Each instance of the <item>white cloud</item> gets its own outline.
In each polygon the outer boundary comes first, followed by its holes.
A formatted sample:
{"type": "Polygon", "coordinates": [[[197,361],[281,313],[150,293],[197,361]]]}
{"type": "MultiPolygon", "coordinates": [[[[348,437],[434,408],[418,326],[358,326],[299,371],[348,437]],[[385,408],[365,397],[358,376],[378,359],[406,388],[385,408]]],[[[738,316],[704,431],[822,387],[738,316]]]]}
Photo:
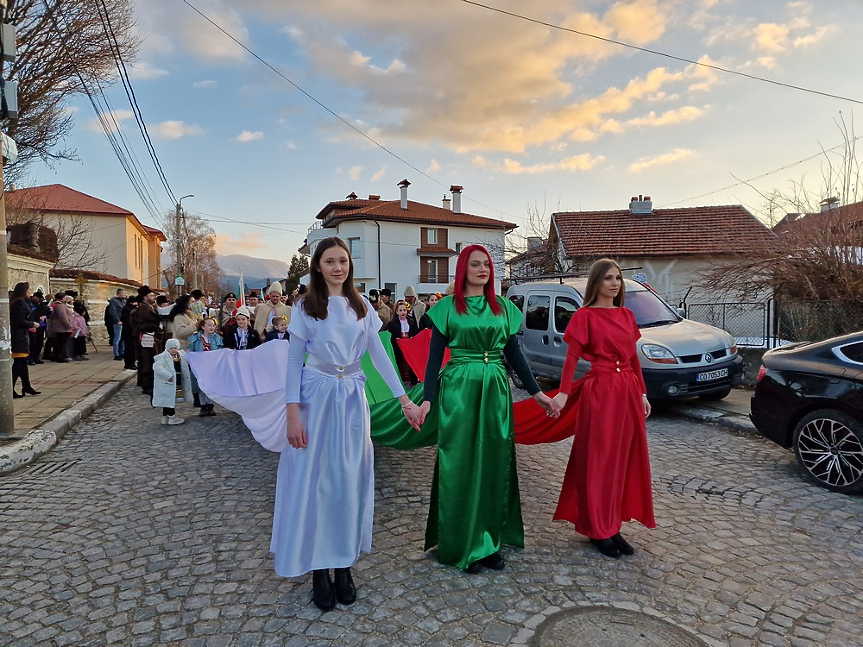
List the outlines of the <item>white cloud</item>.
{"type": "Polygon", "coordinates": [[[298,146],[294,141],[290,140],[289,140],[284,143],[284,147],[288,150],[298,150],[298,146]]]}
{"type": "Polygon", "coordinates": [[[678,161],[692,156],[692,150],[678,148],[671,152],[654,156],[642,157],[629,166],[628,170],[633,173],[637,173],[654,166],[671,164],[678,161]]]}
{"type": "Polygon", "coordinates": [[[370,182],[374,183],[382,179],[385,175],[385,167],[381,167],[378,171],[374,173],[370,179],[370,182]]]}
{"type": "Polygon", "coordinates": [[[215,249],[217,253],[225,255],[235,254],[239,253],[248,254],[253,251],[267,248],[267,244],[264,239],[264,234],[256,233],[251,233],[236,235],[217,233],[216,236],[215,249]]]}
{"type": "Polygon", "coordinates": [[[168,71],[163,69],[157,68],[146,62],[141,62],[131,66],[131,69],[129,73],[130,78],[141,80],[150,80],[160,78],[168,74],[168,71]]]}
{"type": "MultiPolygon", "coordinates": [[[[129,110],[115,110],[101,113],[102,119],[106,124],[107,129],[111,132],[115,132],[121,128],[123,121],[133,119],[135,114],[129,110]]],[[[93,131],[101,132],[103,128],[99,118],[93,118],[87,124],[87,129],[93,131]]]]}
{"type": "Polygon", "coordinates": [[[358,181],[363,168],[361,165],[355,165],[350,168],[348,172],[350,178],[354,181],[358,181]]]}
{"type": "Polygon", "coordinates": [[[182,121],[165,121],[149,128],[149,131],[157,137],[165,139],[178,139],[187,136],[196,136],[204,134],[204,130],[197,126],[187,124],[182,121]]]}
{"type": "Polygon", "coordinates": [[[508,174],[535,174],[556,171],[585,171],[593,169],[596,165],[604,161],[604,156],[594,156],[586,153],[581,155],[569,157],[555,162],[524,166],[521,162],[506,157],[502,163],[493,162],[480,155],[474,156],[473,163],[475,167],[487,169],[497,172],[508,174]]]}
{"type": "Polygon", "coordinates": [[[427,173],[434,173],[440,170],[442,166],[433,158],[432,158],[428,167],[426,170],[427,173]]]}
{"type": "Polygon", "coordinates": [[[192,86],[195,89],[204,89],[218,86],[218,81],[209,79],[198,81],[193,83],[192,86]]]}
{"type": "Polygon", "coordinates": [[[243,131],[233,140],[240,143],[245,143],[262,140],[264,136],[263,132],[257,131],[254,132],[250,131],[243,131]]]}
{"type": "Polygon", "coordinates": [[[759,50],[771,54],[779,53],[786,50],[789,32],[790,30],[788,26],[771,23],[762,23],[756,27],[754,35],[755,39],[753,45],[753,49],[757,51],[759,50]]]}

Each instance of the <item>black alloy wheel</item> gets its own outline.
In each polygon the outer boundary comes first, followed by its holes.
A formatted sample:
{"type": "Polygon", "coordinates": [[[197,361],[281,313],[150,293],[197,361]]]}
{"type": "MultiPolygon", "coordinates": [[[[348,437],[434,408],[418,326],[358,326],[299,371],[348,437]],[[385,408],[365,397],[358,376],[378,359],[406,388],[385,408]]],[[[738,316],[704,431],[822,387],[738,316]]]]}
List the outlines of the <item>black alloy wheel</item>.
{"type": "Polygon", "coordinates": [[[828,409],[815,411],[802,418],[795,428],[794,437],[794,450],[798,462],[815,482],[830,490],[845,494],[853,494],[863,491],[863,424],[842,412],[828,409]]]}

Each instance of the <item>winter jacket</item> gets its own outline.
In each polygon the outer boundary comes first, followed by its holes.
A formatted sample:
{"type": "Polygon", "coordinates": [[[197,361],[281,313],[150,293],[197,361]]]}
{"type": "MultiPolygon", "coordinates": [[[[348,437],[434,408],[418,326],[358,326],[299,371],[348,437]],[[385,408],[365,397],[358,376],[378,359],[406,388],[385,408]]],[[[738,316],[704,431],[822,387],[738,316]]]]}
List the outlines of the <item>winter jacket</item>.
{"type": "Polygon", "coordinates": [[[52,313],[48,320],[48,324],[47,328],[49,334],[66,333],[72,333],[74,329],[73,320],[73,309],[64,303],[55,301],[52,308],[52,313]]]}
{"type": "MultiPolygon", "coordinates": [[[[267,302],[257,305],[255,312],[255,320],[254,327],[260,337],[264,336],[265,332],[269,331],[272,328],[268,324],[270,320],[270,314],[273,309],[271,302],[267,302]]],[[[280,305],[275,308],[274,316],[285,316],[289,324],[291,320],[291,307],[287,305],[280,305]]]]}
{"type": "Polygon", "coordinates": [[[132,326],[133,334],[138,335],[146,333],[155,333],[160,327],[160,318],[154,307],[146,303],[139,303],[137,308],[129,314],[129,318],[132,326]]]}
{"type": "MultiPolygon", "coordinates": [[[[238,344],[237,334],[238,332],[238,326],[234,324],[226,326],[223,332],[223,340],[225,348],[238,349],[238,344]]],[[[246,349],[249,350],[255,348],[261,344],[261,338],[258,332],[252,328],[247,329],[248,335],[246,349]]]]}
{"type": "MultiPolygon", "coordinates": [[[[177,378],[175,363],[171,353],[167,350],[155,356],[153,367],[154,378],[152,403],[154,407],[163,407],[174,408],[176,401],[177,378]]],[[[185,351],[179,350],[181,373],[181,385],[184,395],[183,400],[187,402],[193,400],[191,374],[185,351]]]]}
{"type": "Polygon", "coordinates": [[[126,299],[115,296],[109,300],[105,315],[105,323],[108,325],[112,325],[121,322],[121,316],[123,309],[126,304],[126,299]]]}
{"type": "Polygon", "coordinates": [[[187,350],[189,345],[189,339],[197,330],[196,326],[198,320],[193,311],[188,311],[174,317],[171,326],[173,338],[177,339],[180,343],[181,350],[187,350]]]}
{"type": "MultiPolygon", "coordinates": [[[[266,333],[265,343],[266,342],[275,340],[279,340],[278,334],[278,330],[272,330],[266,333]]],[[[284,340],[289,340],[289,333],[285,332],[284,340]]]]}
{"type": "MultiPolygon", "coordinates": [[[[204,350],[202,341],[203,333],[199,331],[192,335],[189,339],[189,352],[198,352],[204,350]]],[[[215,351],[224,348],[223,338],[217,333],[212,333],[209,338],[211,350],[215,351]]]]}
{"type": "Polygon", "coordinates": [[[31,310],[26,298],[19,298],[12,302],[9,307],[11,330],[11,352],[14,354],[29,353],[29,329],[37,326],[29,318],[31,310]]]}

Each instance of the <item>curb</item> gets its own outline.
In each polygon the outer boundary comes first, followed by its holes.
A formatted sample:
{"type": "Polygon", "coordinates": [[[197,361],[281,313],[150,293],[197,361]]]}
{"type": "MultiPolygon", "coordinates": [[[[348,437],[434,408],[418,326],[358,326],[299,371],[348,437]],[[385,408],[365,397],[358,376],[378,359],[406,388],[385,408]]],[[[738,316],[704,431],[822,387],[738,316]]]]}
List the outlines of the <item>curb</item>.
{"type": "Polygon", "coordinates": [[[72,407],[62,412],[44,424],[38,429],[31,430],[24,438],[12,444],[0,448],[0,476],[22,469],[48,452],[63,439],[69,430],[86,417],[118,391],[135,376],[137,372],[124,370],[111,380],[98,388],[72,407]]]}
{"type": "Polygon", "coordinates": [[[700,407],[681,405],[669,407],[669,412],[679,416],[685,417],[705,422],[716,424],[754,435],[761,436],[749,418],[743,415],[706,407],[700,407]]]}

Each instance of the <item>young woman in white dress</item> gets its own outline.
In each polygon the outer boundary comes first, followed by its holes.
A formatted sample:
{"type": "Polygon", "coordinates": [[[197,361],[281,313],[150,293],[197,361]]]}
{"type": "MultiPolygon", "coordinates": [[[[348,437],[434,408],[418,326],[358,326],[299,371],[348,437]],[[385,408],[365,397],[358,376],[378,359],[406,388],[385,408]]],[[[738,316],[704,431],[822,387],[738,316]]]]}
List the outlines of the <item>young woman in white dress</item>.
{"type": "Polygon", "coordinates": [[[288,446],[282,451],[278,471],[271,551],[275,558],[275,571],[287,578],[313,572],[313,602],[323,611],[333,610],[336,600],[347,605],[357,599],[350,569],[362,552],[370,552],[374,501],[373,448],[370,436],[370,418],[360,361],[367,349],[375,366],[400,401],[405,415],[414,428],[419,428],[419,407],[411,403],[379,338],[380,319],[368,301],[360,295],[353,283],[353,266],[347,245],[336,236],[320,241],[311,260],[309,290],[295,306],[289,327],[290,339],[286,388],[288,446]],[[335,568],[335,585],[329,574],[335,568]]]}

